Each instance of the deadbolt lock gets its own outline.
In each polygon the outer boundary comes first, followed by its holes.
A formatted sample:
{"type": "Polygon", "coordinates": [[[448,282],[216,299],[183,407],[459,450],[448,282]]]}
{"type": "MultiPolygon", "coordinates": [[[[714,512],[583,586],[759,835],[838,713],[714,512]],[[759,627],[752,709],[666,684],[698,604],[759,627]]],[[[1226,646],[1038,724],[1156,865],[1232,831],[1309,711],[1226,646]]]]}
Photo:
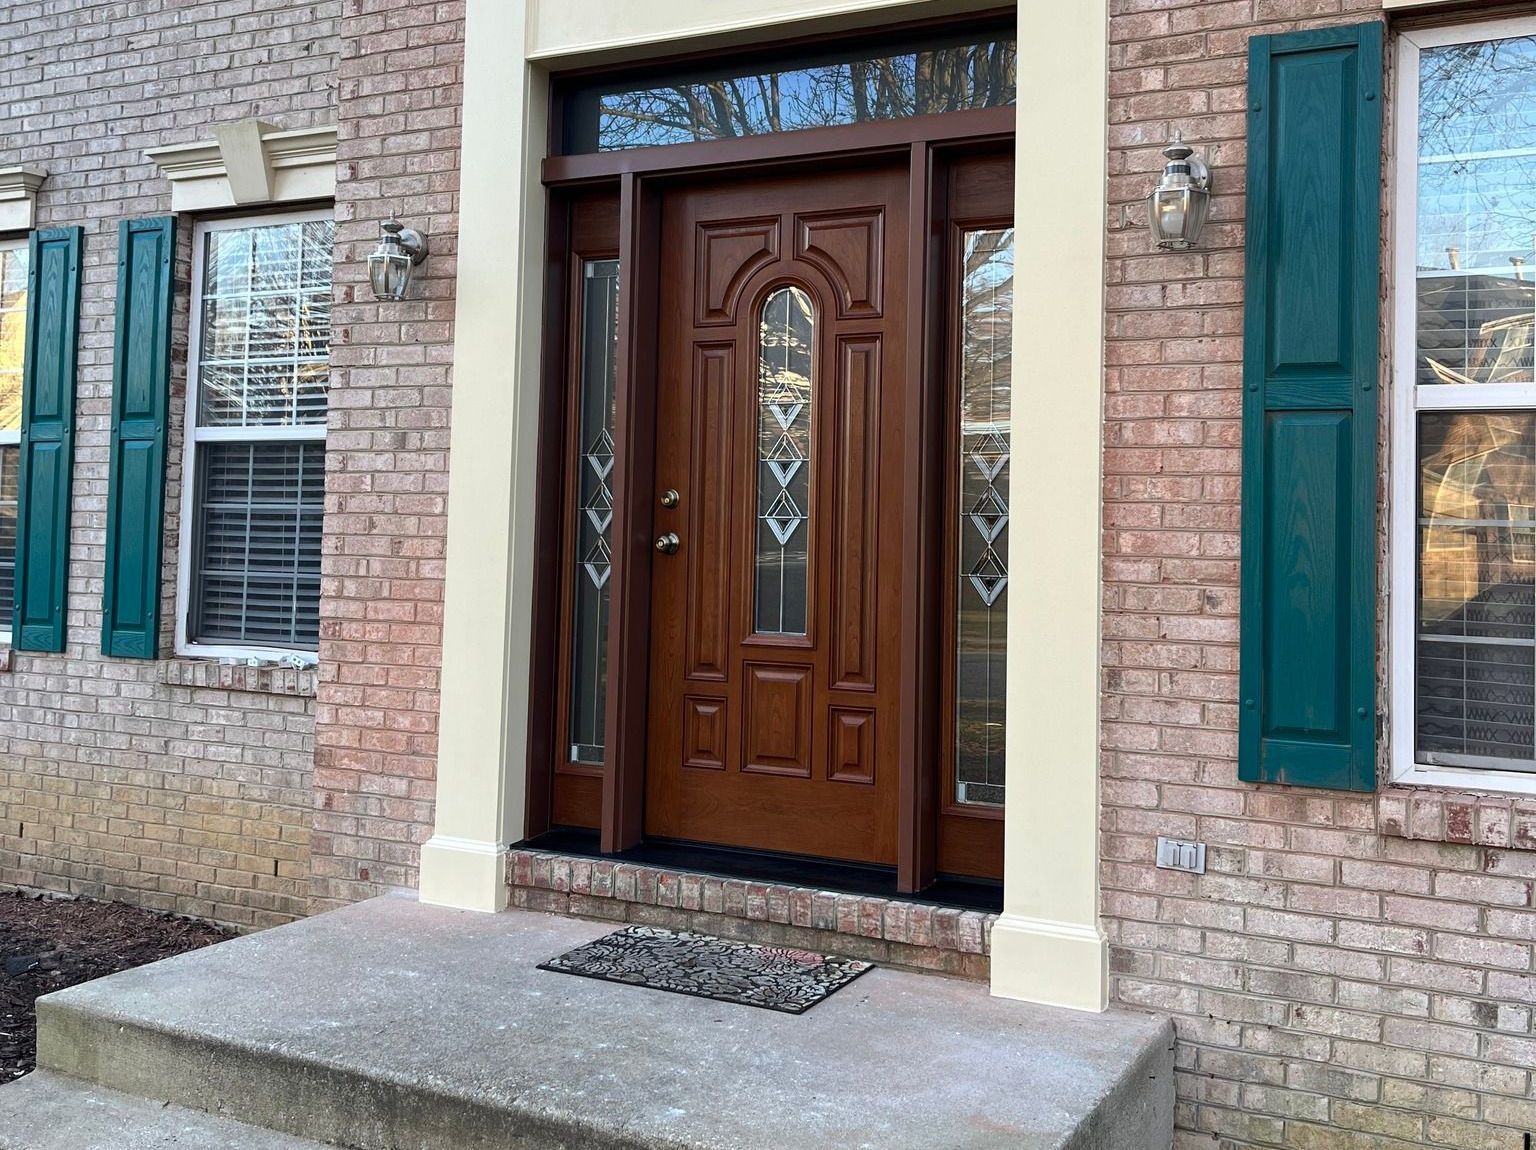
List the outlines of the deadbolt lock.
{"type": "Polygon", "coordinates": [[[681,498],[679,492],[675,489],[669,488],[661,495],[660,500],[661,505],[666,508],[675,508],[680,504],[681,498]]]}
{"type": "Polygon", "coordinates": [[[654,548],[659,552],[665,554],[674,554],[680,547],[680,537],[674,532],[667,532],[657,537],[654,548]]]}

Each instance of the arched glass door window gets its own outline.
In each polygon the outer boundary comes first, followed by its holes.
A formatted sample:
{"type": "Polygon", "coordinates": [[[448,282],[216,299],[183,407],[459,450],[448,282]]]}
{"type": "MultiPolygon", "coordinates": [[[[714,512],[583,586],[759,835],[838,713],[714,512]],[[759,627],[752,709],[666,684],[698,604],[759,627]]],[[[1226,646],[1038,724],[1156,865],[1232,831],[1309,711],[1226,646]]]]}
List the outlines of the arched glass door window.
{"type": "Polygon", "coordinates": [[[757,513],[754,630],[762,634],[806,635],[809,544],[811,533],[812,407],[815,319],[810,295],[797,286],[784,286],[773,291],[764,302],[759,320],[757,513]]]}

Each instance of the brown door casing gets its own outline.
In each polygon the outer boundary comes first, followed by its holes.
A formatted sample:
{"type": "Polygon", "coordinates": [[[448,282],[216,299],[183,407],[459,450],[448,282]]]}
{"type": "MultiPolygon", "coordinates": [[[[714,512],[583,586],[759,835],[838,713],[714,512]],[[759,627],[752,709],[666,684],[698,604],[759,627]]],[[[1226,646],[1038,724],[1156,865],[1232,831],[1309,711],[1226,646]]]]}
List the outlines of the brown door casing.
{"type": "Polygon", "coordinates": [[[653,526],[656,536],[677,533],[677,551],[657,554],[652,568],[650,688],[644,830],[652,836],[889,865],[897,864],[901,598],[907,583],[902,566],[902,450],[906,437],[908,174],[904,164],[678,185],[666,191],[661,209],[653,526]],[[760,316],[766,299],[786,285],[807,293],[814,318],[806,532],[809,544],[804,635],[764,634],[753,628],[758,522],[760,316]],[[681,496],[675,507],[660,504],[669,488],[681,496]]]}

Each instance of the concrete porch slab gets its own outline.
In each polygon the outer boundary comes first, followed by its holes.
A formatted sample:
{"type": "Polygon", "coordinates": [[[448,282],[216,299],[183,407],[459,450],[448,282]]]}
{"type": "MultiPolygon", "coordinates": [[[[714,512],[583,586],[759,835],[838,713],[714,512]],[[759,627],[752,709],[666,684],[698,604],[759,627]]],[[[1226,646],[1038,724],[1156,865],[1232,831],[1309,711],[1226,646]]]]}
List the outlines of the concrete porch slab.
{"type": "Polygon", "coordinates": [[[475,915],[390,896],[234,940],[53,994],[39,1001],[39,1067],[120,1091],[200,1109],[280,1131],[365,1149],[618,1147],[819,1150],[826,1147],[1165,1150],[1171,1140],[1173,1093],[1170,1024],[1161,1018],[1122,1012],[1088,1015],[997,1000],[976,983],[885,969],[874,970],[801,1017],[540,971],[535,964],[612,929],[609,925],[528,912],[475,915]]]}

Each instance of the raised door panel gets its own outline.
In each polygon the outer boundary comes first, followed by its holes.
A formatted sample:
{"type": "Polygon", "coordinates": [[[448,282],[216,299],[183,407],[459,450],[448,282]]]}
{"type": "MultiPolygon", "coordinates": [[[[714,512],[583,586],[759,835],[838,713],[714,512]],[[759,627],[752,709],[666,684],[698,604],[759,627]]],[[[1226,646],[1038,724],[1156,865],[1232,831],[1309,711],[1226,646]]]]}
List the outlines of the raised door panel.
{"type": "Polygon", "coordinates": [[[879,487],[881,400],[881,346],[877,335],[841,338],[836,353],[835,418],[836,483],[833,497],[831,680],[835,690],[874,690],[875,685],[877,629],[874,616],[879,591],[876,582],[879,511],[879,487]]]}
{"type": "Polygon", "coordinates": [[[730,474],[735,406],[734,345],[729,343],[698,344],[694,347],[690,439],[690,490],[685,497],[688,529],[685,550],[688,578],[685,674],[691,679],[724,680],[728,673],[731,491],[730,474]]]}
{"type": "Polygon", "coordinates": [[[759,219],[699,222],[695,238],[695,317],[698,326],[730,325],[735,322],[741,289],[752,274],[778,259],[780,244],[780,219],[774,216],[759,219]]]}
{"type": "Polygon", "coordinates": [[[810,778],[812,773],[811,740],[812,669],[807,666],[749,663],[743,665],[744,693],[742,772],[774,774],[810,778]]]}
{"type": "Polygon", "coordinates": [[[882,315],[884,214],[881,209],[862,209],[851,212],[842,211],[801,214],[796,217],[796,256],[820,268],[832,282],[838,297],[838,318],[877,318],[882,315]]]}

